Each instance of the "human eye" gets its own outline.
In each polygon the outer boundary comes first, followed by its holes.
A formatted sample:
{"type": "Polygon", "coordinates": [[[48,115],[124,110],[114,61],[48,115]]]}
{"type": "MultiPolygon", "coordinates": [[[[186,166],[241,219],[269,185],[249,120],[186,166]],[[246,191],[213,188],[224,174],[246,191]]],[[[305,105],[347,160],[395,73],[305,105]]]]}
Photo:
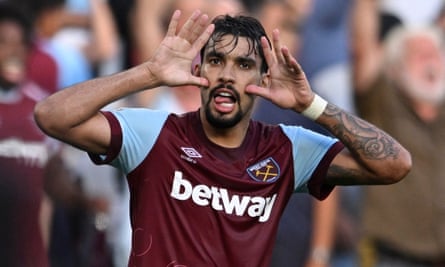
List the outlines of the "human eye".
{"type": "Polygon", "coordinates": [[[217,57],[212,57],[208,59],[208,62],[212,65],[219,65],[221,63],[221,59],[217,57]]]}
{"type": "Polygon", "coordinates": [[[251,65],[249,63],[245,62],[241,62],[239,65],[241,69],[243,69],[247,70],[251,68],[251,65]]]}
{"type": "Polygon", "coordinates": [[[256,61],[250,58],[243,58],[238,61],[239,68],[243,70],[250,70],[255,69],[257,63],[256,62],[256,61]]]}

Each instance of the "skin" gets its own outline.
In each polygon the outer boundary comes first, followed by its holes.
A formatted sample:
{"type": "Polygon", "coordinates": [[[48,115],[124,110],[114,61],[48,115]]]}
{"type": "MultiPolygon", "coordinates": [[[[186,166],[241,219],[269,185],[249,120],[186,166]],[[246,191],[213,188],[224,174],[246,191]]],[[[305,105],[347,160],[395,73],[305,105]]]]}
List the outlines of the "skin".
{"type": "MultiPolygon", "coordinates": [[[[109,103],[144,89],[154,88],[161,85],[172,86],[192,84],[202,87],[202,99],[212,115],[222,119],[231,119],[239,110],[244,115],[236,125],[226,128],[216,127],[209,122],[204,113],[200,114],[205,132],[210,140],[221,146],[233,147],[241,143],[245,137],[253,105],[252,94],[264,97],[281,107],[301,112],[310,105],[314,97],[303,71],[285,46],[281,44],[278,30],[273,32],[274,50],[271,50],[265,36],[260,40],[269,69],[269,73],[263,74],[257,69],[261,62],[257,57],[243,55],[243,41],[230,53],[225,53],[220,62],[211,60],[208,51],[202,67],[199,68],[199,76],[194,75],[189,71],[193,60],[200,50],[207,42],[214,29],[214,25],[208,25],[208,17],[196,10],[181,29],[177,29],[181,11],[176,11],[173,16],[166,36],[150,60],[130,69],[110,76],[102,77],[78,84],[60,91],[41,102],[35,107],[35,119],[42,129],[49,135],[87,151],[102,154],[106,153],[111,137],[108,123],[99,110],[109,103]],[[229,108],[223,107],[210,97],[216,85],[224,81],[224,88],[228,88],[229,80],[237,77],[234,87],[239,94],[236,104],[229,108]],[[240,79],[240,59],[254,59],[255,67],[240,79]]],[[[336,156],[330,167],[326,183],[333,184],[389,184],[401,180],[411,168],[411,160],[409,152],[390,136],[374,126],[340,109],[329,103],[326,109],[316,121],[329,130],[345,144],[346,148],[336,156]]]]}
{"type": "Polygon", "coordinates": [[[440,107],[444,98],[445,92],[445,71],[444,62],[440,45],[433,40],[428,36],[419,35],[407,39],[404,45],[405,56],[398,62],[394,63],[394,76],[401,89],[415,103],[433,106],[440,107]]]}
{"type": "Polygon", "coordinates": [[[7,90],[23,81],[24,79],[24,67],[27,48],[24,37],[23,38],[24,33],[21,27],[16,23],[9,21],[0,22],[0,85],[2,89],[7,90]]]}
{"type": "Polygon", "coordinates": [[[240,38],[238,45],[235,48],[231,43],[233,38],[230,36],[226,36],[217,44],[209,43],[206,50],[202,66],[197,68],[196,74],[206,78],[209,82],[209,88],[202,88],[201,95],[203,109],[200,110],[201,120],[203,123],[205,131],[210,140],[220,145],[227,147],[238,147],[244,138],[253,109],[255,97],[245,91],[246,87],[250,84],[254,84],[267,86],[268,76],[260,71],[260,64],[261,60],[258,55],[254,54],[246,55],[249,45],[246,38],[240,38]],[[223,99],[224,104],[216,101],[215,95],[220,92],[224,92],[233,96],[223,99]],[[220,126],[225,124],[229,126],[220,126]]]}

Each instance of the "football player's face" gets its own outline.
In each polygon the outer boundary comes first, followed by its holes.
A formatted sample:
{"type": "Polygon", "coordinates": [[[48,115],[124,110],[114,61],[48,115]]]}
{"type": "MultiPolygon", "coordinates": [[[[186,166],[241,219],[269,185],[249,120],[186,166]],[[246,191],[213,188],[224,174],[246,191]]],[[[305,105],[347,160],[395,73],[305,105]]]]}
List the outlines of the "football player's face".
{"type": "Polygon", "coordinates": [[[253,110],[255,96],[245,92],[246,86],[250,84],[264,85],[263,75],[260,70],[261,66],[261,60],[258,54],[252,52],[251,45],[245,37],[239,37],[237,44],[231,35],[221,37],[219,42],[210,41],[206,48],[200,71],[200,76],[207,78],[209,82],[209,88],[203,88],[201,94],[203,107],[207,121],[213,126],[217,128],[228,128],[234,126],[249,114],[253,110]]]}

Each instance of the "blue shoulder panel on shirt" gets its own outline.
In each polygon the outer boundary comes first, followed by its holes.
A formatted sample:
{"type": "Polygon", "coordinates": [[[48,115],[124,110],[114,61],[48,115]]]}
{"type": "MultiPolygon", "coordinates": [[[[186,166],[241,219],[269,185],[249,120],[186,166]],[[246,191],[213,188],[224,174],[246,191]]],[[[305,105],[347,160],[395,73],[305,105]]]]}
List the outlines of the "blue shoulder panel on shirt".
{"type": "Polygon", "coordinates": [[[301,127],[293,126],[288,126],[281,124],[280,125],[283,131],[290,140],[292,144],[294,171],[294,190],[297,192],[307,192],[307,183],[311,177],[314,171],[326,153],[333,144],[338,141],[337,139],[317,133],[313,131],[301,127]]]}
{"type": "Polygon", "coordinates": [[[126,108],[113,111],[112,112],[118,120],[121,127],[123,140],[121,150],[116,160],[112,162],[112,164],[122,170],[127,174],[136,168],[144,159],[151,150],[155,143],[169,114],[168,112],[141,108],[126,108]]]}

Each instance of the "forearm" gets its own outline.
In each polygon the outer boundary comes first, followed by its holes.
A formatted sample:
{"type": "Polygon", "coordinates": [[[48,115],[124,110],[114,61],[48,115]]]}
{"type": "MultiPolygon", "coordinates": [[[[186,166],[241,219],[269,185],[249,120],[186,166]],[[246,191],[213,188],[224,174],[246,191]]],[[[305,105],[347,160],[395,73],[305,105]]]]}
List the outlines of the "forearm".
{"type": "Polygon", "coordinates": [[[74,85],[58,92],[50,96],[36,105],[35,112],[35,118],[40,127],[47,133],[58,138],[57,134],[62,135],[71,129],[87,121],[93,117],[105,106],[119,99],[144,89],[156,86],[155,80],[144,64],[113,75],[101,77],[74,85]]]}
{"type": "MultiPolygon", "coordinates": [[[[352,160],[349,162],[346,155],[343,162],[335,171],[338,171],[337,177],[343,177],[341,183],[348,184],[387,184],[394,183],[402,179],[411,168],[411,162],[410,153],[392,137],[382,130],[372,124],[342,110],[334,105],[329,103],[321,115],[315,120],[327,129],[344,144],[349,151],[352,160]]],[[[329,172],[333,172],[332,167],[329,172]]],[[[335,167],[335,159],[333,164],[335,167]]]]}

